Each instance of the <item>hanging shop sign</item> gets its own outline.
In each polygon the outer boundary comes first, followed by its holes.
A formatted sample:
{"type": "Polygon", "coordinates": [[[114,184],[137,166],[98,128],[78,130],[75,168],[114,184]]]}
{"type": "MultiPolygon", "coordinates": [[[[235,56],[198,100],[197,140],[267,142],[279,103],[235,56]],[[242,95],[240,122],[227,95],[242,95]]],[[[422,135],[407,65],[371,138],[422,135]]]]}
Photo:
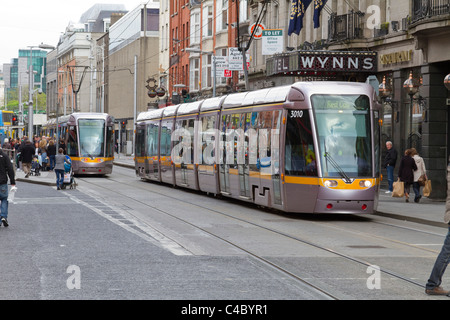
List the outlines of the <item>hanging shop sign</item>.
{"type": "Polygon", "coordinates": [[[373,52],[352,52],[330,51],[297,51],[292,53],[286,54],[276,55],[267,59],[267,75],[327,75],[331,73],[350,73],[357,72],[372,73],[377,72],[378,63],[377,62],[377,53],[373,52]]]}

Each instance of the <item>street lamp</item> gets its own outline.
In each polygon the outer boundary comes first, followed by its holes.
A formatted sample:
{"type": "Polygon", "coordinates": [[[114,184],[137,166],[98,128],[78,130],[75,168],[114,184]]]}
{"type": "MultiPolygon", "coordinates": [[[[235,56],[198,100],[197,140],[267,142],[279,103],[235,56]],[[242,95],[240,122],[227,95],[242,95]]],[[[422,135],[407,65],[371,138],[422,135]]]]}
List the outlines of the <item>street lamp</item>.
{"type": "Polygon", "coordinates": [[[29,91],[28,114],[28,135],[31,141],[33,142],[33,135],[34,137],[33,130],[33,98],[32,98],[34,90],[34,85],[33,62],[33,55],[32,57],[33,48],[38,48],[46,50],[52,50],[55,48],[52,46],[41,43],[39,46],[28,46],[28,48],[30,48],[29,71],[29,91]]]}
{"type": "Polygon", "coordinates": [[[447,89],[450,90],[450,74],[448,74],[444,79],[444,84],[447,89]]]}
{"type": "Polygon", "coordinates": [[[414,96],[418,91],[419,86],[417,80],[413,78],[412,71],[411,71],[408,79],[404,82],[403,87],[408,95],[410,96],[410,141],[409,146],[411,149],[412,145],[412,137],[413,127],[412,129],[413,123],[413,98],[414,96]]]}
{"type": "Polygon", "coordinates": [[[216,57],[214,53],[215,52],[203,51],[201,49],[191,48],[186,48],[185,51],[188,52],[203,54],[212,55],[213,63],[213,97],[216,97],[216,57]]]}

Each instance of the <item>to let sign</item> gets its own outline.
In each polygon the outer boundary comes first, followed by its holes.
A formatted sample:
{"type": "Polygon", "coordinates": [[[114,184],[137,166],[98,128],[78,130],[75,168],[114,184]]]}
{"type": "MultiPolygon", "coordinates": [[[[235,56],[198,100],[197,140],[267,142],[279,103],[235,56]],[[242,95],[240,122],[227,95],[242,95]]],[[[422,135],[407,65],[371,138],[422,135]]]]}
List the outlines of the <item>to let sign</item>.
{"type": "Polygon", "coordinates": [[[265,55],[272,55],[283,52],[284,46],[283,30],[281,29],[267,29],[262,31],[262,54],[265,55]]]}

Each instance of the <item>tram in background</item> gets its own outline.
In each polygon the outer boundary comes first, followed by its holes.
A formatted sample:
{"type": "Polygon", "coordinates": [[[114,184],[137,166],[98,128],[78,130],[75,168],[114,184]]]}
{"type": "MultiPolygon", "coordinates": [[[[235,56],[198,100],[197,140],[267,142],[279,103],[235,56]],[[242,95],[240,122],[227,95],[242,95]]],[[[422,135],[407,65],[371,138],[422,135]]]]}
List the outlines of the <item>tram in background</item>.
{"type": "Polygon", "coordinates": [[[4,139],[7,138],[15,138],[17,137],[18,123],[18,117],[13,111],[1,110],[0,115],[0,133],[1,145],[3,145],[4,139]]]}
{"type": "Polygon", "coordinates": [[[58,120],[52,119],[44,126],[44,131],[46,135],[54,137],[64,141],[66,148],[66,154],[72,159],[72,167],[74,174],[91,174],[102,175],[112,173],[114,154],[114,119],[110,115],[102,113],[74,113],[67,116],[59,117],[58,120]]]}
{"type": "Polygon", "coordinates": [[[309,82],[217,97],[141,113],[137,118],[135,164],[137,176],[144,180],[156,181],[234,198],[287,212],[353,214],[374,212],[378,204],[381,159],[380,154],[381,108],[374,90],[370,85],[359,83],[331,82],[309,82]]]}

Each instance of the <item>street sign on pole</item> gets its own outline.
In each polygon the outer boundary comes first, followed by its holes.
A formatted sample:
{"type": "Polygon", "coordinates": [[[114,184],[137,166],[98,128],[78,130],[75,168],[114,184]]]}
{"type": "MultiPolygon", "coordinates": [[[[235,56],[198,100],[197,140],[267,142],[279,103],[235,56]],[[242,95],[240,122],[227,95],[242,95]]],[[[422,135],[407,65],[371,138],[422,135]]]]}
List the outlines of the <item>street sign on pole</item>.
{"type": "MultiPolygon", "coordinates": [[[[233,47],[229,48],[229,60],[228,58],[229,67],[228,69],[232,71],[242,71],[244,70],[243,65],[243,58],[242,51],[239,51],[239,48],[238,48],[233,47]]],[[[247,61],[251,60],[250,59],[250,55],[246,54],[247,61]]]]}
{"type": "MultiPolygon", "coordinates": [[[[224,56],[214,56],[213,59],[215,59],[216,67],[216,75],[219,77],[224,77],[224,71],[228,69],[228,57],[224,56]]],[[[214,76],[214,74],[211,75],[214,76]]]]}

